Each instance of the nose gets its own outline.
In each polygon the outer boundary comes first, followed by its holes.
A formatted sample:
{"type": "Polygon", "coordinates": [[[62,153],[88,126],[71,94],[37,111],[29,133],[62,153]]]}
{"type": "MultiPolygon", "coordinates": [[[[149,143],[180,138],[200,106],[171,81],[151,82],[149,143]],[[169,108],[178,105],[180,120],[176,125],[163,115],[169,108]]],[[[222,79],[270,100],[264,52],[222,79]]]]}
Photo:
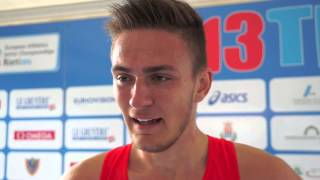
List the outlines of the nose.
{"type": "Polygon", "coordinates": [[[134,108],[138,109],[145,108],[151,106],[154,102],[152,97],[152,93],[147,83],[142,80],[136,80],[134,85],[131,90],[131,96],[129,101],[129,105],[134,108]]]}

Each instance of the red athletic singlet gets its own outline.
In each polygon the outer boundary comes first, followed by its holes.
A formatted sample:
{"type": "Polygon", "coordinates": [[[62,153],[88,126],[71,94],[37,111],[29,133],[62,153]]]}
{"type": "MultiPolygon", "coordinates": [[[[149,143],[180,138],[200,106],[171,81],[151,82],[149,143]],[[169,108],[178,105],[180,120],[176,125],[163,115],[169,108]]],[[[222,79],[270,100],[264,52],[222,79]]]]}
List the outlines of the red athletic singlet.
{"type": "MultiPolygon", "coordinates": [[[[209,142],[208,149],[208,158],[205,173],[202,179],[205,180],[240,180],[237,159],[235,149],[233,143],[222,139],[212,138],[214,137],[208,137],[209,142]]],[[[103,166],[101,171],[100,180],[128,180],[128,165],[131,145],[127,145],[122,147],[117,148],[107,153],[104,160],[103,166]]]]}

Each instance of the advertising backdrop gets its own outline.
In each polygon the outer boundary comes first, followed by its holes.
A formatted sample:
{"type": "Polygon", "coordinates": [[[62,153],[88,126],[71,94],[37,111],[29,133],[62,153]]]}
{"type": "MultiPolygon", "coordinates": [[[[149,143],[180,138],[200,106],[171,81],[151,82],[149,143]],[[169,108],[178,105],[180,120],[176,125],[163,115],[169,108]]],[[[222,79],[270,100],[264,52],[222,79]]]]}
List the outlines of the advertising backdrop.
{"type": "MultiPolygon", "coordinates": [[[[201,130],[213,136],[251,145],[281,157],[304,179],[320,179],[320,0],[288,1],[272,1],[246,4],[198,8],[197,10],[203,18],[206,34],[208,63],[213,72],[213,85],[208,95],[199,105],[198,110],[197,123],[201,130]]],[[[110,71],[110,39],[104,27],[109,18],[101,18],[5,27],[0,27],[0,179],[58,179],[63,172],[78,162],[97,153],[130,143],[130,138],[114,99],[112,89],[112,79],[110,71]]]]}

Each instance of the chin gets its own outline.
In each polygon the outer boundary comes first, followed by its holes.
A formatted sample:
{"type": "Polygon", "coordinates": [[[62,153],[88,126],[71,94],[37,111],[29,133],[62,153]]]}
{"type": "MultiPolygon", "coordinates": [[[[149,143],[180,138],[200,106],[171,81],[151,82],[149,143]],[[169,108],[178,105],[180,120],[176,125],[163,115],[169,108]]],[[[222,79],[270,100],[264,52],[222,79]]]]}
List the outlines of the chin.
{"type": "Polygon", "coordinates": [[[162,144],[149,143],[145,142],[139,142],[139,140],[135,140],[137,141],[133,141],[133,145],[137,147],[137,149],[141,150],[145,152],[153,153],[157,153],[162,152],[170,148],[174,143],[175,142],[170,142],[162,144]]]}
{"type": "Polygon", "coordinates": [[[158,146],[142,145],[136,145],[138,149],[144,151],[144,152],[153,153],[157,153],[165,151],[167,148],[168,150],[168,147],[158,146]]]}

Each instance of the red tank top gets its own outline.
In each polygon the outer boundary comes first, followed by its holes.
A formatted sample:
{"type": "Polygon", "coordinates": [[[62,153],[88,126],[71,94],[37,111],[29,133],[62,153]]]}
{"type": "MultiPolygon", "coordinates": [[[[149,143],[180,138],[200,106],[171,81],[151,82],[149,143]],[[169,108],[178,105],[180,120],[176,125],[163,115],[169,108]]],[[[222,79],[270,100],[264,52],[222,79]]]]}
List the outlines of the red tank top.
{"type": "MultiPolygon", "coordinates": [[[[233,143],[222,139],[212,138],[214,137],[208,137],[209,144],[208,145],[208,158],[205,173],[202,179],[205,180],[240,180],[237,159],[235,149],[233,143]]],[[[129,145],[123,146],[115,149],[107,153],[104,160],[103,166],[101,171],[100,180],[128,180],[128,165],[130,152],[131,148],[131,144],[129,145]]]]}

